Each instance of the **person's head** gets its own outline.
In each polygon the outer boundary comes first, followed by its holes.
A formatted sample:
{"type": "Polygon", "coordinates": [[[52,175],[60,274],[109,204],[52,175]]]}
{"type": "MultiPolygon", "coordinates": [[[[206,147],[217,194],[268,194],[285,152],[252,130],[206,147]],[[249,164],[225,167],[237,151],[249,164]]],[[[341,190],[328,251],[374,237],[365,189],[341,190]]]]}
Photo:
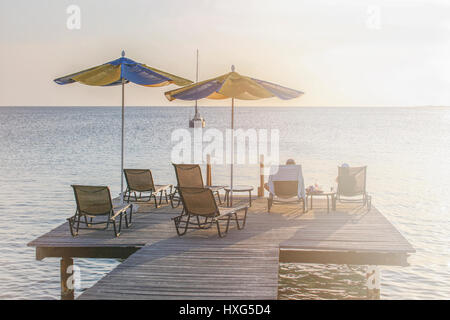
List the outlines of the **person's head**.
{"type": "Polygon", "coordinates": [[[295,165],[296,164],[294,159],[289,159],[286,161],[286,165],[295,165]]]}

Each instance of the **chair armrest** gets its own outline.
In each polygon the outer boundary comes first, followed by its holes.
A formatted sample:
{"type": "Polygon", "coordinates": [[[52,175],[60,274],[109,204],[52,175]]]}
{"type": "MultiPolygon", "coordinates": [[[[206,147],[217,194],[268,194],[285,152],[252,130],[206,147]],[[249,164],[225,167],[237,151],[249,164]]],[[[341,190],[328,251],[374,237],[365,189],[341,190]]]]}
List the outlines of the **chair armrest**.
{"type": "Polygon", "coordinates": [[[113,209],[113,215],[109,218],[113,220],[117,217],[117,216],[125,212],[130,208],[132,209],[132,204],[126,204],[126,205],[114,208],[113,209]]]}
{"type": "Polygon", "coordinates": [[[169,184],[167,185],[154,185],[155,189],[154,193],[159,193],[161,191],[171,189],[173,188],[173,185],[169,184]]]}
{"type": "Polygon", "coordinates": [[[211,191],[215,192],[221,190],[225,188],[227,186],[205,186],[205,188],[207,188],[211,189],[211,191]]]}
{"type": "Polygon", "coordinates": [[[249,205],[240,205],[242,206],[228,208],[226,207],[219,207],[219,210],[220,216],[224,216],[229,215],[235,213],[239,211],[246,210],[249,208],[249,205]]]}

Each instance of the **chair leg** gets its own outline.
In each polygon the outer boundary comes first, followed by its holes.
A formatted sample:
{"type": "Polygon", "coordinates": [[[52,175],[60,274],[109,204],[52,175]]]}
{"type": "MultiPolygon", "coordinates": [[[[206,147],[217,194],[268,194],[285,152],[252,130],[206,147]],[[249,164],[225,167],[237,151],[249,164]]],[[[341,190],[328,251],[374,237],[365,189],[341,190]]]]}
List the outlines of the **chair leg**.
{"type": "Polygon", "coordinates": [[[225,233],[226,235],[229,229],[229,226],[231,218],[231,215],[228,215],[227,223],[225,233]]]}
{"type": "Polygon", "coordinates": [[[163,194],[163,190],[162,190],[158,193],[160,193],[159,205],[163,204],[162,203],[163,194]]]}
{"type": "Polygon", "coordinates": [[[221,232],[219,220],[216,220],[216,223],[219,237],[222,238],[226,236],[228,232],[230,220],[231,219],[231,215],[228,215],[227,223],[226,228],[224,233],[221,232]]]}
{"type": "Polygon", "coordinates": [[[367,202],[367,206],[369,212],[371,209],[371,196],[367,195],[367,200],[366,200],[367,202]]]}
{"type": "Polygon", "coordinates": [[[116,225],[116,221],[113,221],[113,226],[115,237],[119,237],[120,235],[120,230],[118,233],[116,225]]]}
{"type": "Polygon", "coordinates": [[[117,228],[115,219],[112,220],[114,231],[116,237],[119,237],[121,232],[122,218],[122,214],[123,216],[122,212],[119,216],[119,227],[117,228]]]}
{"type": "Polygon", "coordinates": [[[245,210],[244,217],[241,219],[238,218],[237,213],[236,211],[234,214],[236,223],[238,231],[239,230],[240,230],[244,228],[245,227],[247,214],[248,209],[246,208],[245,210]],[[239,225],[239,220],[242,220],[243,221],[242,226],[239,225]]]}
{"type": "MultiPolygon", "coordinates": [[[[208,223],[208,217],[205,217],[204,223],[202,224],[207,225],[208,223]]],[[[207,227],[204,228],[207,229],[211,227],[212,223],[212,218],[210,223],[209,221],[209,226],[207,227]]]]}
{"type": "Polygon", "coordinates": [[[167,205],[169,202],[168,195],[167,194],[167,190],[164,190],[164,192],[166,203],[167,205]]]}
{"type": "Polygon", "coordinates": [[[182,236],[182,235],[186,234],[187,231],[190,218],[190,216],[189,214],[185,223],[184,231],[182,232],[180,232],[179,228],[180,222],[181,224],[182,215],[179,216],[175,218],[174,217],[174,221],[176,229],[178,236],[182,236]]]}
{"type": "Polygon", "coordinates": [[[222,238],[224,237],[224,234],[223,236],[220,230],[220,226],[219,221],[216,221],[216,224],[218,232],[219,237],[222,238]]]}
{"type": "Polygon", "coordinates": [[[130,210],[129,215],[127,213],[125,216],[125,220],[126,228],[129,228],[132,224],[132,217],[133,209],[133,205],[131,204],[129,209],[127,210],[130,210]],[[127,217],[127,216],[129,216],[128,220],[127,217]]]}
{"type": "Polygon", "coordinates": [[[117,237],[117,233],[116,222],[115,220],[112,221],[113,225],[113,228],[115,236],[117,237]]]}
{"type": "Polygon", "coordinates": [[[172,192],[170,195],[169,193],[169,197],[170,203],[172,208],[175,208],[174,201],[174,195],[172,192]]]}
{"type": "Polygon", "coordinates": [[[70,230],[72,237],[76,237],[78,234],[78,229],[75,233],[74,228],[74,222],[75,222],[74,220],[76,216],[76,215],[68,219],[70,230]]]}
{"type": "Polygon", "coordinates": [[[242,229],[244,228],[246,224],[246,220],[248,211],[248,207],[247,209],[246,207],[243,220],[243,225],[242,223],[241,229],[242,229]]]}
{"type": "Polygon", "coordinates": [[[172,208],[176,208],[180,205],[181,201],[181,199],[179,196],[178,199],[177,203],[175,206],[174,200],[176,192],[172,193],[170,197],[171,201],[171,204],[172,208]]]}
{"type": "Polygon", "coordinates": [[[149,200],[150,201],[152,197],[154,198],[155,208],[158,208],[159,207],[157,202],[157,198],[156,198],[155,194],[152,193],[151,195],[150,193],[149,200]]]}
{"type": "Polygon", "coordinates": [[[77,223],[76,234],[80,233],[79,232],[79,227],[81,218],[79,214],[78,216],[77,223]]]}
{"type": "Polygon", "coordinates": [[[239,220],[237,214],[237,212],[235,212],[233,213],[236,224],[238,230],[242,229],[241,228],[239,224],[239,220]]]}
{"type": "Polygon", "coordinates": [[[228,208],[228,192],[226,192],[224,196],[224,200],[223,200],[225,204],[226,202],[227,206],[228,208]]]}
{"type": "Polygon", "coordinates": [[[222,203],[220,196],[219,191],[216,191],[216,193],[220,206],[222,203]]]}
{"type": "MultiPolygon", "coordinates": [[[[90,224],[89,224],[87,216],[84,216],[85,223],[87,227],[90,227],[90,224]]],[[[91,221],[92,223],[92,219],[91,217],[91,221]]]]}
{"type": "Polygon", "coordinates": [[[200,220],[199,216],[196,216],[197,224],[198,228],[201,229],[207,229],[210,227],[204,225],[208,224],[207,223],[208,219],[208,217],[205,217],[205,220],[202,222],[200,222],[200,220]]]}

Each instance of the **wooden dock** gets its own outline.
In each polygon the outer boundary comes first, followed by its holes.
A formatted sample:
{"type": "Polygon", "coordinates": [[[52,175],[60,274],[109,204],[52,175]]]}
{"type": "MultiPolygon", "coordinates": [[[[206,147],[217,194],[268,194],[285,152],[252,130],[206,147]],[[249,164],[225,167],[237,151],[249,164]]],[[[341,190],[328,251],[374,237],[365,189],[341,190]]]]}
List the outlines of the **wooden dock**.
{"type": "MultiPolygon", "coordinates": [[[[141,205],[130,229],[124,229],[120,237],[115,239],[112,231],[81,230],[79,237],[73,238],[66,223],[31,242],[29,246],[36,247],[36,258],[40,260],[49,257],[62,257],[62,268],[71,264],[73,258],[125,258],[127,259],[81,295],[79,299],[277,299],[279,262],[376,265],[389,265],[406,266],[408,255],[415,250],[386,218],[373,205],[370,211],[357,205],[338,204],[336,211],[327,212],[325,203],[315,202],[315,206],[323,208],[310,210],[303,214],[299,208],[291,204],[277,205],[268,214],[266,199],[257,198],[250,209],[245,229],[237,230],[233,225],[226,238],[219,238],[215,229],[194,231],[178,238],[171,218],[180,212],[181,208],[173,209],[169,206],[156,209],[148,205],[141,205]]],[[[62,269],[62,282],[68,277],[62,269]]]]}

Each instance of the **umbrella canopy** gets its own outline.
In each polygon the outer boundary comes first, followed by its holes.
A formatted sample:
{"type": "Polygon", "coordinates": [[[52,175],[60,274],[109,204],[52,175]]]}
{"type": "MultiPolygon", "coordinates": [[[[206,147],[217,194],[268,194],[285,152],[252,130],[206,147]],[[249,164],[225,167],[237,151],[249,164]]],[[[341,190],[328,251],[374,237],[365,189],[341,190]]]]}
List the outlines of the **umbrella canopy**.
{"type": "Polygon", "coordinates": [[[158,87],[173,84],[180,86],[185,86],[193,83],[191,81],[171,74],[132,60],[125,57],[125,52],[122,50],[122,57],[104,64],[58,78],[54,80],[57,84],[63,85],[78,82],[86,85],[97,86],[111,86],[122,85],[122,126],[121,149],[121,202],[123,202],[123,174],[124,152],[124,84],[131,82],[142,86],[151,87],[158,87]]]}
{"type": "MultiPolygon", "coordinates": [[[[166,98],[170,101],[177,99],[191,101],[205,98],[208,99],[232,99],[231,118],[231,129],[234,130],[234,99],[245,100],[254,100],[275,97],[285,100],[296,98],[303,94],[303,92],[285,87],[265,81],[241,75],[235,71],[234,65],[231,72],[221,76],[190,85],[177,89],[169,91],[165,93],[166,98]]],[[[234,146],[234,136],[232,133],[232,159],[230,176],[231,202],[232,203],[233,180],[234,146]]]]}
{"type": "Polygon", "coordinates": [[[204,98],[211,99],[225,99],[230,98],[244,100],[255,100],[273,97],[277,97],[284,100],[295,98],[303,94],[303,92],[291,89],[269,82],[241,75],[233,70],[235,69],[232,66],[232,72],[226,74],[218,77],[166,92],[165,94],[169,102],[176,99],[185,100],[195,100],[204,98]]]}
{"type": "Polygon", "coordinates": [[[164,86],[172,83],[182,87],[193,83],[191,81],[137,62],[125,57],[124,51],[122,57],[104,64],[62,77],[53,80],[58,84],[63,85],[78,82],[86,85],[97,86],[109,86],[120,85],[124,83],[132,82],[139,85],[150,87],[155,87],[164,86]]]}

